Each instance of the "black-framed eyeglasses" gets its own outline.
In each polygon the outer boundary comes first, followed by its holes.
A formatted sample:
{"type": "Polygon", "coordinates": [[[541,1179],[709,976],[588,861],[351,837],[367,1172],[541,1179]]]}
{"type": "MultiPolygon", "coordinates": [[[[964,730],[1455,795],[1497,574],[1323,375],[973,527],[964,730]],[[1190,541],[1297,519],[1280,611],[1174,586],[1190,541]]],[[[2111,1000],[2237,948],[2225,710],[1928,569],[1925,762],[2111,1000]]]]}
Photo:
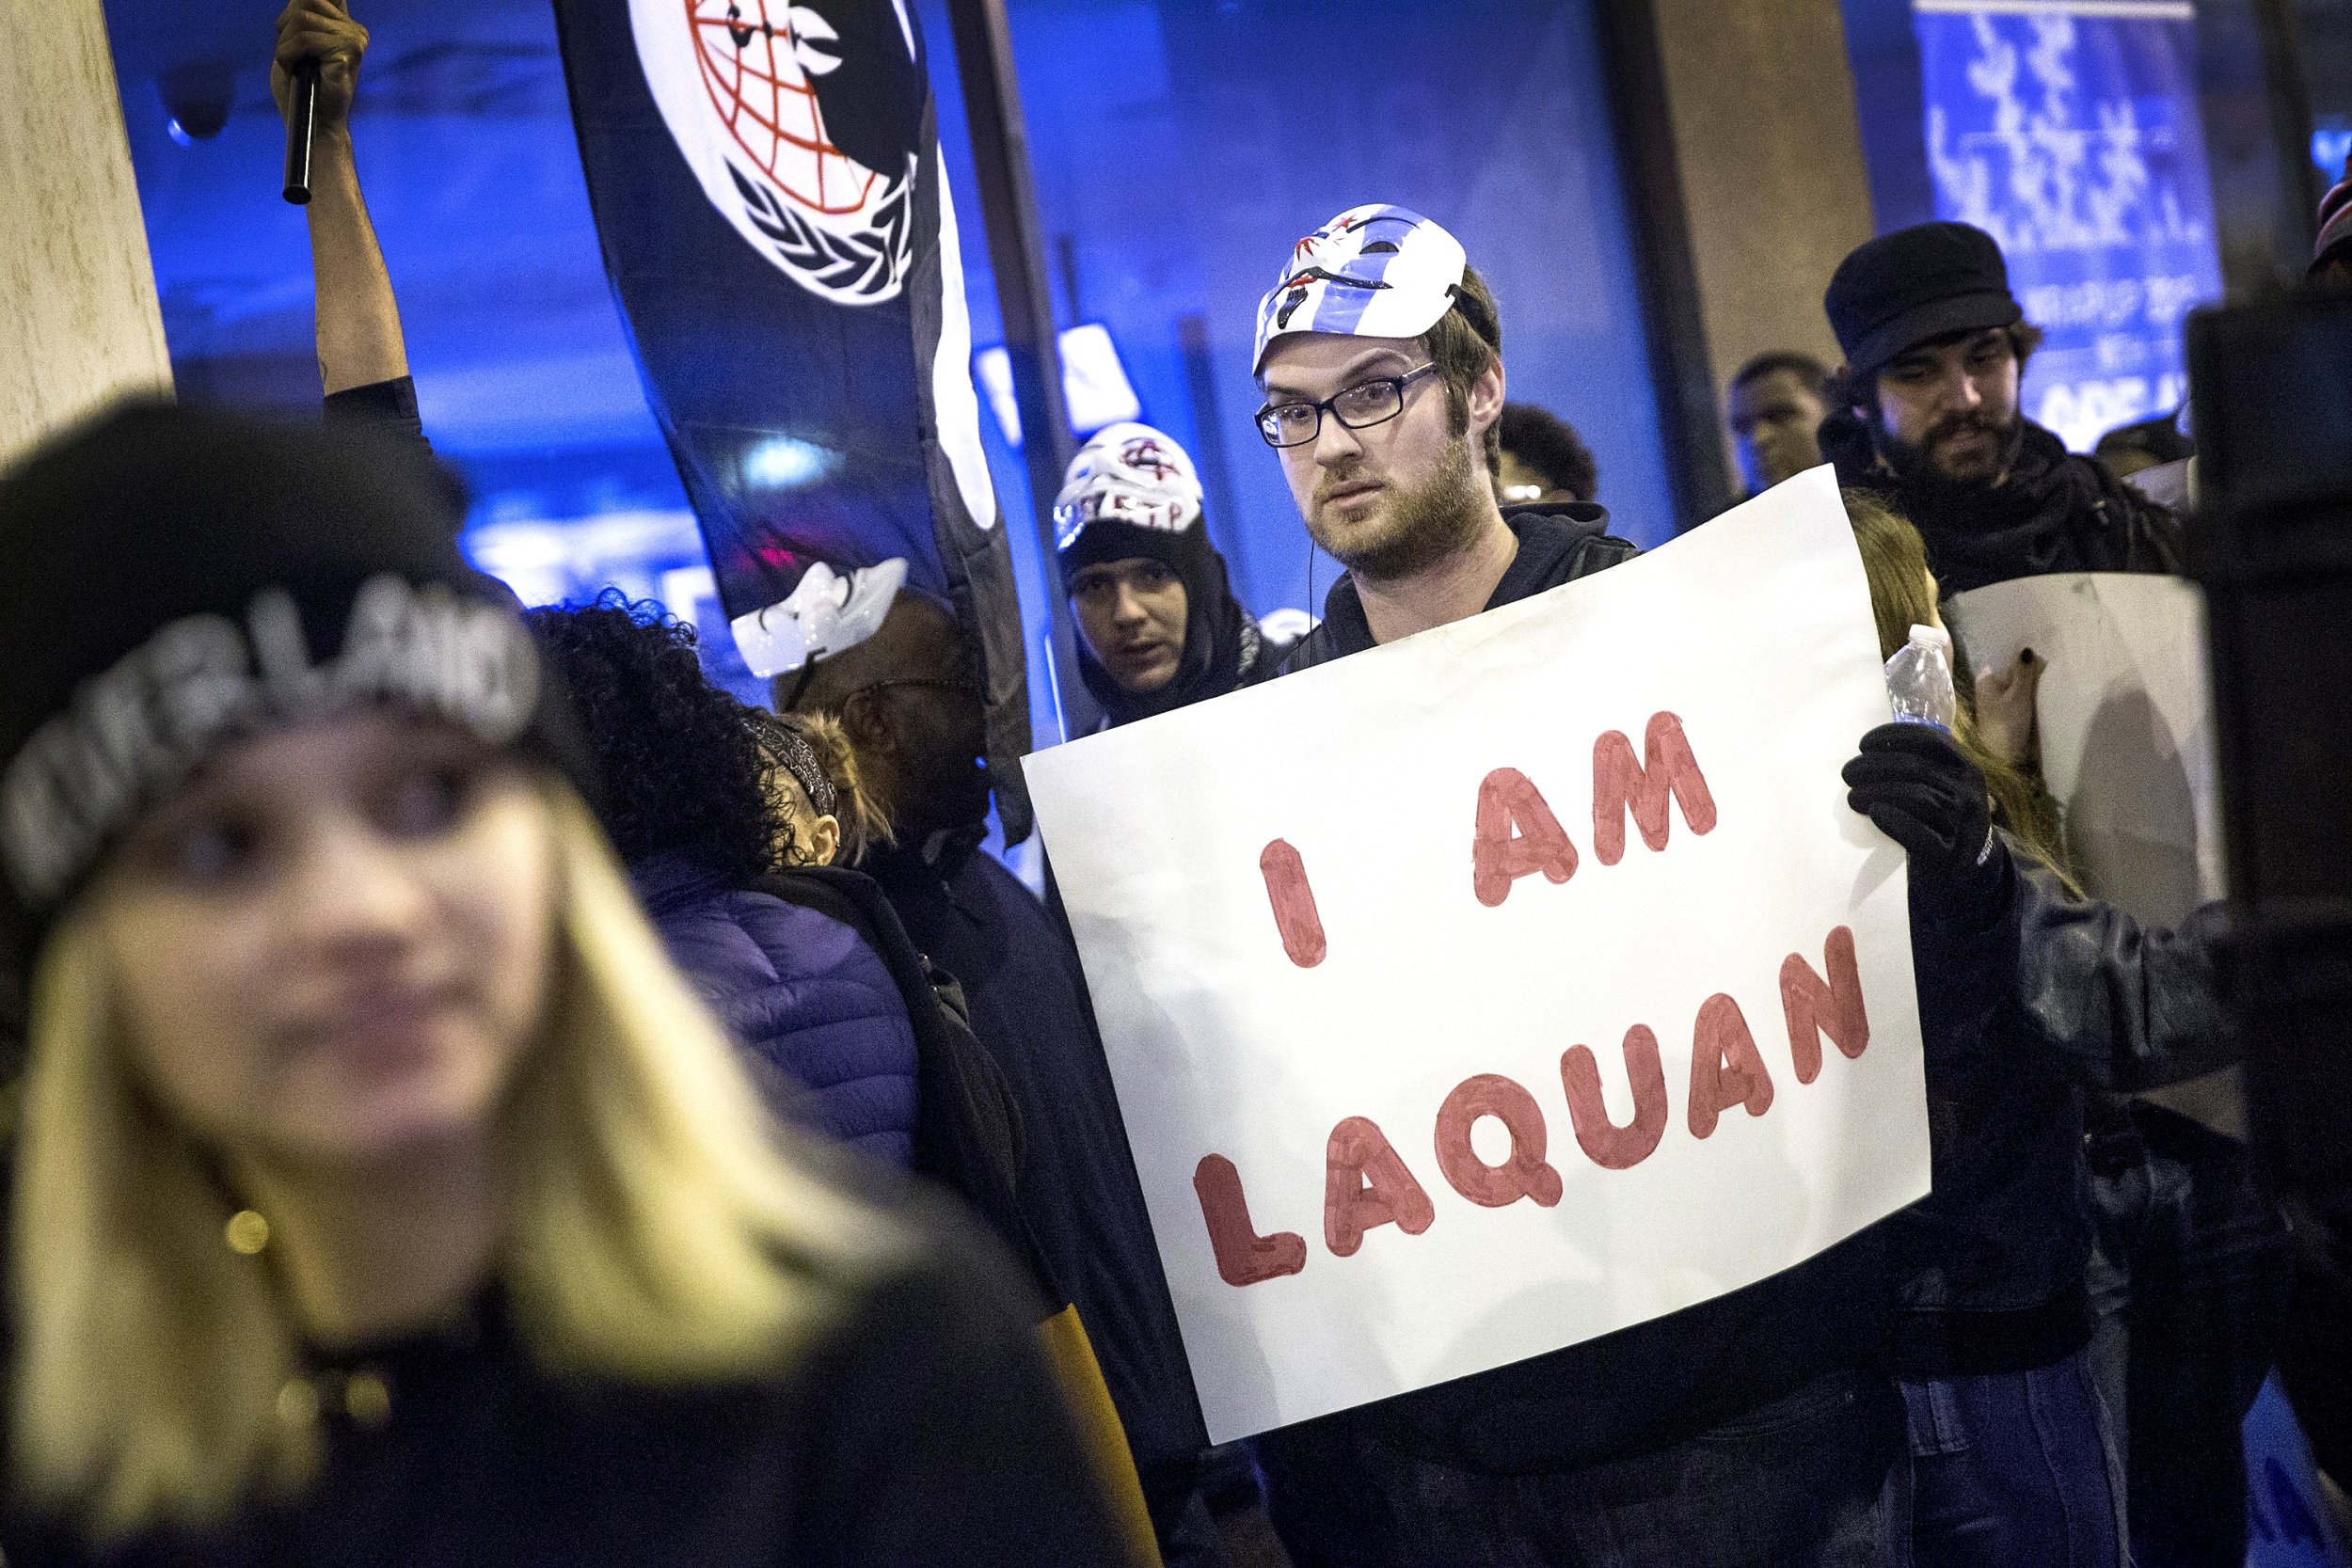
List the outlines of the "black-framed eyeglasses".
{"type": "Polygon", "coordinates": [[[1327,410],[1345,429],[1361,429],[1392,420],[1403,410],[1406,387],[1416,379],[1436,370],[1434,363],[1425,363],[1398,376],[1375,378],[1355,384],[1321,402],[1293,402],[1264,406],[1253,418],[1265,443],[1279,449],[1304,445],[1318,438],[1324,413],[1327,410]]]}

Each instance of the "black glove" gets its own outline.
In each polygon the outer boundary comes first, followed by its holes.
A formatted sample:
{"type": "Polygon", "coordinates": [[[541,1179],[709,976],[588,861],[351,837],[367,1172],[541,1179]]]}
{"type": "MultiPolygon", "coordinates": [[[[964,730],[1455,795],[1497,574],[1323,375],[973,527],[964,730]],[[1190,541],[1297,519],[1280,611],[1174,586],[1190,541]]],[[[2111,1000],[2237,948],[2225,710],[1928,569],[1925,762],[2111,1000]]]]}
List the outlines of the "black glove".
{"type": "Polygon", "coordinates": [[[1914,722],[1891,722],[1873,729],[1861,739],[1859,752],[1843,769],[1851,805],[1907,850],[1914,891],[1936,912],[1959,925],[1987,926],[2007,905],[2012,873],[2007,855],[1993,833],[1988,788],[1977,768],[1939,727],[1914,722]]]}

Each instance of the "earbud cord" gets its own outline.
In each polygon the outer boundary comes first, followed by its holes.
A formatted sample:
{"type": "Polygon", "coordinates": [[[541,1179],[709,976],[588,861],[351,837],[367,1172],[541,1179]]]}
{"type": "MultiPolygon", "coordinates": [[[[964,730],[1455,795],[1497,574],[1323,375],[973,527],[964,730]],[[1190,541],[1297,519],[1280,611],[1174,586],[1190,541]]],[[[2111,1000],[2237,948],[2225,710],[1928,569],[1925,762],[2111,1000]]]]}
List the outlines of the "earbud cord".
{"type": "Polygon", "coordinates": [[[1317,546],[1312,535],[1309,533],[1309,558],[1307,563],[1307,585],[1305,610],[1311,625],[1318,617],[1314,590],[1314,581],[1317,546]]]}

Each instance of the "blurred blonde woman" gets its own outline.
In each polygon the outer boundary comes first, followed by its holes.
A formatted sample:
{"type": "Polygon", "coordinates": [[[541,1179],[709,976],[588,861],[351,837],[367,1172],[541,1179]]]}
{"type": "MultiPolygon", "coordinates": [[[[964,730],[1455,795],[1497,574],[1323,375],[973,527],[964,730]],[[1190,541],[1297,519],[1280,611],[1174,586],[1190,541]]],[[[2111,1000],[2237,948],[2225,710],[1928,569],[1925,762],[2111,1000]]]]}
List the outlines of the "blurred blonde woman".
{"type": "Polygon", "coordinates": [[[760,1109],[715,1025],[670,966],[573,785],[578,752],[512,606],[458,558],[448,493],[429,478],[304,436],[163,406],[122,411],[38,454],[0,483],[0,526],[22,602],[71,610],[0,625],[0,853],[9,915],[33,967],[24,1100],[11,1198],[4,1548],[9,1563],[119,1563],[998,1564],[1126,1560],[1025,1325],[1036,1309],[993,1264],[921,1218],[818,1176],[760,1109]]]}

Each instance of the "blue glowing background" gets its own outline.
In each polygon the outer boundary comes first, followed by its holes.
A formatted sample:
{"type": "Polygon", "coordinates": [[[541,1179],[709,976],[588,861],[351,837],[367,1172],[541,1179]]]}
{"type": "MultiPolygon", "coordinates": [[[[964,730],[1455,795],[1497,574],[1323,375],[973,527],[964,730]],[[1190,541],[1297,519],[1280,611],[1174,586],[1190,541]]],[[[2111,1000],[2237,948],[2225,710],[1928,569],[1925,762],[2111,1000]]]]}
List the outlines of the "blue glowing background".
{"type": "MultiPolygon", "coordinates": [[[[1587,5],[1517,0],[1010,0],[1036,182],[1060,323],[1106,328],[1141,412],[1194,449],[1238,592],[1259,612],[1309,603],[1309,551],[1278,467],[1248,424],[1258,399],[1248,367],[1253,307],[1299,234],[1345,206],[1391,199],[1435,216],[1460,234],[1502,304],[1512,395],[1549,405],[1579,426],[1596,453],[1617,531],[1655,544],[1674,529],[1652,380],[1598,50],[1587,5]]],[[[538,0],[357,0],[373,40],[355,125],[362,175],[397,291],[427,432],[473,485],[469,547],[531,600],[584,597],[609,583],[700,616],[718,673],[756,695],[727,643],[682,490],[644,400],[601,266],[569,119],[549,8],[538,0]]],[[[275,7],[266,0],[107,0],[106,8],[169,344],[182,395],[304,410],[316,405],[309,258],[303,216],[278,198],[282,135],[265,87],[275,7]],[[233,108],[216,137],[175,140],[160,83],[209,75],[225,84],[233,108]]],[[[977,346],[1002,339],[943,0],[921,0],[977,346]]],[[[1054,739],[1041,579],[1024,467],[992,417],[982,428],[1022,589],[1041,743],[1054,739]]],[[[1336,570],[1327,560],[1313,569],[1317,599],[1336,570]]]]}
{"type": "Polygon", "coordinates": [[[2198,94],[2193,9],[2183,0],[2128,0],[2077,16],[2058,8],[2026,16],[1970,8],[1956,0],[1914,0],[1925,92],[1927,150],[1938,216],[1970,222],[1994,235],[2008,259],[2012,292],[2047,340],[2028,367],[2022,395],[2026,414],[2081,451],[2111,428],[2177,409],[2187,392],[2182,325],[2189,309],[2219,298],[2222,281],[2198,94]]]}

